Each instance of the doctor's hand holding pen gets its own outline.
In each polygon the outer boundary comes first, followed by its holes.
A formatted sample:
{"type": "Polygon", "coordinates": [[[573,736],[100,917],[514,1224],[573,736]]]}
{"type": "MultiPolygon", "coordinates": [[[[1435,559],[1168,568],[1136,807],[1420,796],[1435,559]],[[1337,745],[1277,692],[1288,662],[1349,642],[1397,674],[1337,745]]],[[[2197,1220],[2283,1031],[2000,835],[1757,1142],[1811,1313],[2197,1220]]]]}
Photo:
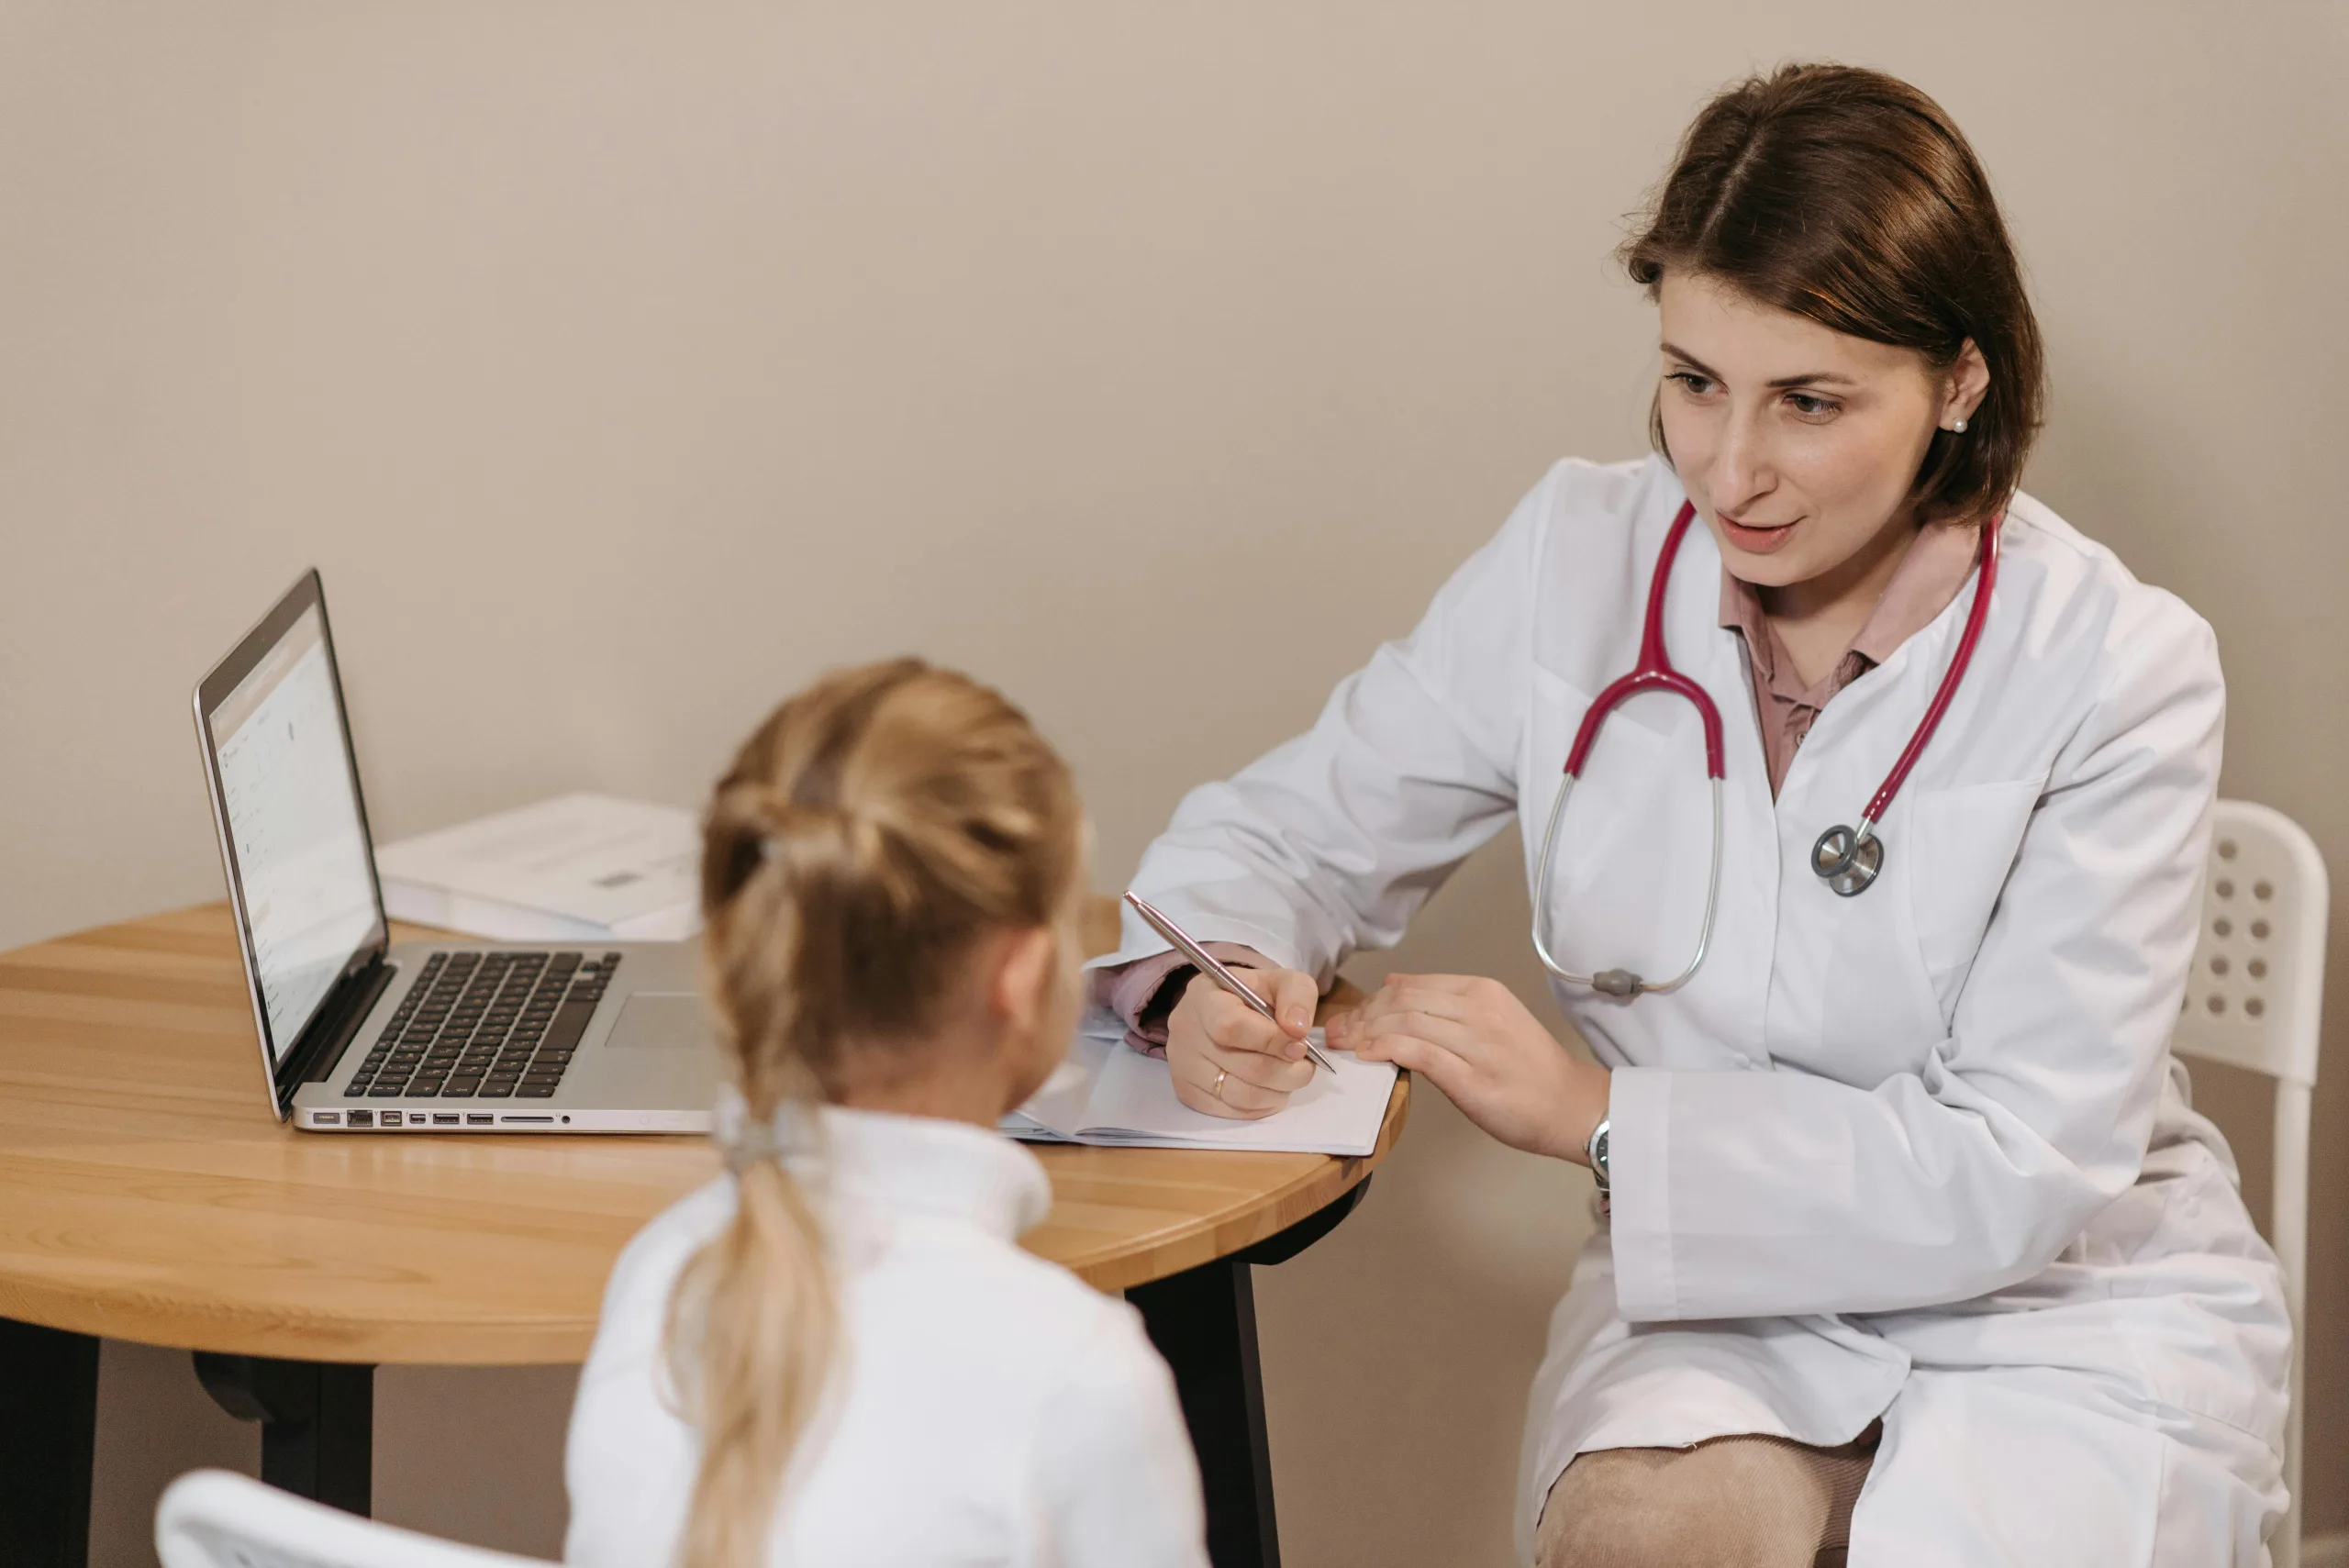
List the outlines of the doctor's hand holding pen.
{"type": "Polygon", "coordinates": [[[1291,1095],[1311,1080],[1317,1069],[1306,1047],[1319,994],[1313,977],[1292,970],[1231,964],[1229,972],[1267,1004],[1278,1021],[1266,1018],[1203,972],[1193,976],[1167,1019],[1166,1056],[1177,1098],[1192,1109],[1228,1118],[1259,1119],[1281,1109],[1291,1095]]]}

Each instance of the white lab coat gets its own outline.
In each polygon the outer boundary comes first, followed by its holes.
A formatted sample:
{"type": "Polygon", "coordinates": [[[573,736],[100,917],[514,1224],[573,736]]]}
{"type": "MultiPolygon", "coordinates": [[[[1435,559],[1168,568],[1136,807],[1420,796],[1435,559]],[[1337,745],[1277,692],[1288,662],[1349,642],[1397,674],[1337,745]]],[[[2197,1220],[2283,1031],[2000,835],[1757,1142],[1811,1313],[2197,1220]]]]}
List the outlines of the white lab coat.
{"type": "MultiPolygon", "coordinates": [[[[1837,897],[1807,867],[1815,836],[1855,818],[1910,735],[1949,662],[1974,586],[1820,715],[1773,801],[1742,639],[1719,625],[1720,555],[1701,524],[1690,529],[1666,598],[1670,655],[1713,696],[1726,724],[1725,859],[1712,952],[1686,989],[1629,1002],[1559,986],[1559,1001],[1611,1077],[1612,1225],[1581,1256],[1531,1393],[1518,1502],[1524,1551],[1553,1481],[1577,1452],[1759,1432],[1839,1445],[1883,1418],[1883,1445],[1854,1518],[1853,1566],[2256,1563],[2283,1504],[2279,1455],[2290,1335],[2276,1262],[2246,1218],[2223,1139],[2194,1111],[2166,1043],[2190,960],[2220,751],[2224,687],[2207,624],[2026,495],[2006,519],[2001,575],[1973,668],[1886,820],[1884,875],[1861,897],[1837,897]]],[[[1531,865],[1574,732],[1595,694],[1632,665],[1651,568],[1684,491],[1653,459],[1613,466],[1560,463],[1438,595],[1419,628],[1339,685],[1316,726],[1228,781],[1194,790],[1144,858],[1134,884],[1190,929],[1324,977],[1352,950],[1388,946],[1450,870],[1516,813],[1531,865]]],[[[1553,890],[1554,951],[1569,967],[1675,973],[1692,949],[1706,889],[1709,817],[1698,718],[1685,701],[1651,695],[1616,710],[1568,809],[1553,890]]],[[[1163,947],[1130,917],[1120,962],[1163,947]]]]}

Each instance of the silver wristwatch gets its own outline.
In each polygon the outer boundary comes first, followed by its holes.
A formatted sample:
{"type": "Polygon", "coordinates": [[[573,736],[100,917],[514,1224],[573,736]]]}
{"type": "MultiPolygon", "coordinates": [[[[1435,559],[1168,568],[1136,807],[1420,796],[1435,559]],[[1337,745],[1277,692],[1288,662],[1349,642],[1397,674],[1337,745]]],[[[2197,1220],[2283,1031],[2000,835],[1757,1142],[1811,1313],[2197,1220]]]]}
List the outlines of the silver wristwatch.
{"type": "Polygon", "coordinates": [[[1603,1118],[1594,1129],[1585,1146],[1585,1151],[1599,1192],[1603,1194],[1610,1190],[1609,1165],[1609,1120],[1603,1118]]]}

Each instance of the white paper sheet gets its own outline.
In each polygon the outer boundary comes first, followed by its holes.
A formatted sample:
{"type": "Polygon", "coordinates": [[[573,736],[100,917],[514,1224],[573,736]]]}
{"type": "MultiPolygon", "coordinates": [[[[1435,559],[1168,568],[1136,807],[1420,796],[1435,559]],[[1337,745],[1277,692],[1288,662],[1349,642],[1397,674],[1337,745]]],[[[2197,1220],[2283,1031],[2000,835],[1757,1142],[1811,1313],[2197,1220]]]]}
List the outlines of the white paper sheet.
{"type": "Polygon", "coordinates": [[[1317,1073],[1279,1113],[1253,1121],[1216,1118],[1189,1109],[1175,1096],[1165,1062],[1132,1051],[1097,1024],[1077,1036],[1066,1062],[1020,1110],[1004,1119],[1004,1129],[1017,1136],[1102,1145],[1215,1148],[1365,1155],[1374,1150],[1397,1074],[1393,1064],[1363,1062],[1351,1054],[1328,1049],[1319,1029],[1311,1037],[1333,1063],[1334,1073],[1317,1073]]]}

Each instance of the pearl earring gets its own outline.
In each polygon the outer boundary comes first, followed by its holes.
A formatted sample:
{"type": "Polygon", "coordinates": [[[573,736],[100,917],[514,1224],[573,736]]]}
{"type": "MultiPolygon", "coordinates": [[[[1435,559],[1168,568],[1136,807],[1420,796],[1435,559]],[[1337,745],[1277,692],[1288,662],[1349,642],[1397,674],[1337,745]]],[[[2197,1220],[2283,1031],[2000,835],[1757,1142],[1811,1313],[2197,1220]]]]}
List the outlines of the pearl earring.
{"type": "Polygon", "coordinates": [[[1950,428],[1953,433],[1964,434],[1967,428],[1967,422],[1963,417],[1954,420],[1950,428]]]}

